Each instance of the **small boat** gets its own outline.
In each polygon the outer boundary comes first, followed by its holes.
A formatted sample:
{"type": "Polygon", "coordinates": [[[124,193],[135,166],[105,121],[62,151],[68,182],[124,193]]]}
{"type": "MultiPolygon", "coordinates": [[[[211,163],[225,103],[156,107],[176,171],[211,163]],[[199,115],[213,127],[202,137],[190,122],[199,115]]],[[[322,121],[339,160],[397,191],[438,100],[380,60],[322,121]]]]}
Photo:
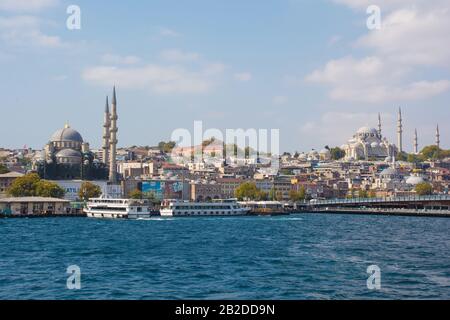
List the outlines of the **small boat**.
{"type": "Polygon", "coordinates": [[[119,199],[104,197],[94,198],[88,200],[86,207],[83,211],[87,214],[87,217],[96,218],[119,219],[132,219],[149,218],[152,216],[160,215],[158,211],[152,209],[148,202],[144,200],[128,199],[119,199]]]}
{"type": "Polygon", "coordinates": [[[162,203],[160,213],[162,217],[188,217],[211,216],[239,216],[248,215],[249,209],[240,206],[235,199],[230,199],[228,200],[215,200],[212,202],[193,202],[177,200],[164,200],[162,203]]]}

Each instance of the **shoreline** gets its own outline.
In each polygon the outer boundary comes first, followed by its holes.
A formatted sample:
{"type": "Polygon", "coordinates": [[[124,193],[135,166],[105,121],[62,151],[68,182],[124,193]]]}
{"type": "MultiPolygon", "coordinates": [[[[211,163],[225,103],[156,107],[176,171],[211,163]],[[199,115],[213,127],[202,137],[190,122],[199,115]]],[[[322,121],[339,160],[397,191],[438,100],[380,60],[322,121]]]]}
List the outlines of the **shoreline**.
{"type": "MultiPolygon", "coordinates": [[[[266,217],[270,216],[274,217],[279,216],[284,216],[300,214],[327,214],[358,215],[388,216],[402,216],[419,217],[442,218],[450,218],[450,211],[425,211],[403,210],[383,210],[351,209],[329,209],[320,210],[314,209],[316,210],[298,211],[291,211],[260,214],[262,213],[251,213],[241,217],[266,217]]],[[[20,219],[59,218],[87,218],[87,215],[83,213],[77,214],[45,214],[23,215],[10,215],[0,214],[0,219],[20,219]]]]}

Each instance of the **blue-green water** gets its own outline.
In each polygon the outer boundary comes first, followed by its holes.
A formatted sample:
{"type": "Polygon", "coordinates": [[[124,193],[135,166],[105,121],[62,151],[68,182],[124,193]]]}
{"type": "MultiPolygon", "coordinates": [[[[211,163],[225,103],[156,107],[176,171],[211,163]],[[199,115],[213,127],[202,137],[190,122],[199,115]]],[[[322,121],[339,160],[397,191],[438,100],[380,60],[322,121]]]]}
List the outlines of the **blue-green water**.
{"type": "Polygon", "coordinates": [[[139,221],[78,219],[12,219],[0,220],[0,233],[2,244],[0,252],[0,299],[352,299],[356,298],[367,299],[381,298],[396,299],[450,299],[450,219],[403,217],[375,217],[351,215],[313,215],[303,214],[279,217],[193,218],[143,220],[139,221]],[[366,268],[374,264],[381,268],[381,291],[368,290],[366,268]],[[68,290],[66,286],[68,265],[78,265],[81,269],[81,290],[68,290]]]}

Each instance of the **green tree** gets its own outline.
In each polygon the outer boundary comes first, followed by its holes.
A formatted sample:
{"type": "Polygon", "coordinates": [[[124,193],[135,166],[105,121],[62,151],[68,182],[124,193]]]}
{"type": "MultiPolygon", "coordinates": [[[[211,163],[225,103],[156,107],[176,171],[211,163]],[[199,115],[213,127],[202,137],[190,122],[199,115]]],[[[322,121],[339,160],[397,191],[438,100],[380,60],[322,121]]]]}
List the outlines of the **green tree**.
{"type": "Polygon", "coordinates": [[[276,192],[275,188],[272,188],[269,193],[268,198],[269,196],[269,200],[274,201],[276,200],[276,192]]]}
{"type": "Polygon", "coordinates": [[[95,198],[100,197],[101,193],[102,195],[102,191],[99,186],[87,181],[83,182],[78,193],[79,200],[80,199],[84,201],[88,201],[89,198],[95,198]]]}
{"type": "Polygon", "coordinates": [[[415,190],[418,196],[432,195],[433,193],[433,188],[431,184],[424,182],[416,185],[415,190]]]}
{"type": "Polygon", "coordinates": [[[2,164],[0,164],[0,174],[10,173],[8,172],[10,172],[7,167],[6,165],[2,164]]]}
{"type": "Polygon", "coordinates": [[[235,196],[240,200],[248,199],[251,200],[255,200],[257,197],[260,191],[256,186],[256,184],[252,182],[246,182],[242,184],[235,190],[235,196]]]}
{"type": "Polygon", "coordinates": [[[267,201],[269,197],[268,193],[264,191],[261,190],[257,193],[256,200],[261,201],[267,201]]]}
{"type": "Polygon", "coordinates": [[[331,157],[334,160],[339,160],[345,157],[345,151],[338,147],[335,147],[330,149],[331,157]]]}
{"type": "Polygon", "coordinates": [[[64,198],[65,192],[65,190],[55,183],[49,181],[43,180],[41,180],[36,183],[36,195],[42,197],[60,198],[64,198]]]}
{"type": "Polygon", "coordinates": [[[176,143],[172,141],[167,142],[161,141],[158,145],[159,150],[160,150],[165,153],[171,153],[172,149],[176,146],[176,143]]]}
{"type": "Polygon", "coordinates": [[[305,200],[305,190],[303,186],[300,187],[303,188],[303,191],[299,190],[299,191],[294,190],[290,190],[289,195],[290,200],[294,202],[297,202],[305,200]]]}
{"type": "Polygon", "coordinates": [[[136,189],[134,190],[129,193],[129,197],[132,199],[141,199],[143,198],[143,194],[140,190],[136,189]]]}
{"type": "Polygon", "coordinates": [[[396,156],[396,160],[401,161],[407,161],[408,157],[408,154],[405,152],[399,152],[396,156]]]}
{"type": "Polygon", "coordinates": [[[439,148],[435,145],[430,145],[432,146],[428,146],[424,147],[420,153],[421,159],[425,161],[426,160],[436,160],[445,158],[450,156],[450,150],[443,150],[439,148]]]}
{"type": "Polygon", "coordinates": [[[35,173],[31,173],[15,179],[12,183],[10,187],[7,191],[8,195],[15,197],[30,197],[37,196],[36,188],[38,183],[40,179],[39,175],[35,173]]]}
{"type": "Polygon", "coordinates": [[[31,173],[15,179],[10,187],[7,191],[8,195],[15,197],[32,197],[37,196],[44,197],[63,198],[65,194],[65,191],[55,183],[48,181],[40,179],[38,174],[34,173],[31,173]]]}
{"type": "Polygon", "coordinates": [[[358,192],[358,197],[361,198],[368,198],[368,192],[366,190],[362,189],[361,188],[358,192]]]}
{"type": "Polygon", "coordinates": [[[407,158],[407,160],[410,164],[411,163],[417,164],[421,162],[421,158],[418,155],[414,154],[409,154],[407,158]]]}

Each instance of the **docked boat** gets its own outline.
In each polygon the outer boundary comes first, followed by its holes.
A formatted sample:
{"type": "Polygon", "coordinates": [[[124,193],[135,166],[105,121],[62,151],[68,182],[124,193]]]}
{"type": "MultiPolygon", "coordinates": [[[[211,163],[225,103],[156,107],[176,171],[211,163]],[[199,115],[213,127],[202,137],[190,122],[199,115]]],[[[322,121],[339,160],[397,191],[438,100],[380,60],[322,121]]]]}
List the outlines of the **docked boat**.
{"type": "Polygon", "coordinates": [[[229,200],[216,200],[212,202],[192,202],[177,200],[166,200],[162,202],[160,213],[162,217],[184,217],[193,216],[191,217],[200,216],[238,216],[247,215],[249,209],[241,207],[233,198],[229,200]]]}
{"type": "Polygon", "coordinates": [[[86,207],[83,211],[86,213],[88,217],[95,218],[124,219],[131,219],[148,218],[159,213],[151,208],[148,202],[143,200],[127,199],[118,199],[101,197],[103,198],[94,198],[88,200],[86,207]]]}

